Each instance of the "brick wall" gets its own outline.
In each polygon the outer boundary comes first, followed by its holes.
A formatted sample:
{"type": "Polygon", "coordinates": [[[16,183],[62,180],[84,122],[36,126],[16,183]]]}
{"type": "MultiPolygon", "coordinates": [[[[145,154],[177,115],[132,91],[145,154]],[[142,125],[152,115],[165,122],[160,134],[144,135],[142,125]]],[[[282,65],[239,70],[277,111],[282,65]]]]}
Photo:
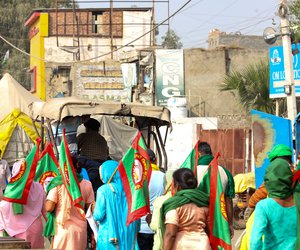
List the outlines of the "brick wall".
{"type": "MultiPolygon", "coordinates": [[[[49,12],[49,36],[53,36],[57,35],[62,36],[72,36],[73,34],[77,35],[77,26],[79,31],[79,36],[91,36],[110,37],[110,11],[105,11],[102,13],[103,17],[103,33],[101,34],[93,33],[93,27],[94,23],[93,18],[93,12],[88,11],[80,12],[76,11],[77,21],[78,19],[78,26],[77,24],[72,11],[61,11],[56,14],[55,12],[49,12]]],[[[123,11],[114,11],[112,21],[113,21],[113,25],[112,29],[113,33],[113,37],[117,38],[121,38],[123,35],[123,11]]]]}

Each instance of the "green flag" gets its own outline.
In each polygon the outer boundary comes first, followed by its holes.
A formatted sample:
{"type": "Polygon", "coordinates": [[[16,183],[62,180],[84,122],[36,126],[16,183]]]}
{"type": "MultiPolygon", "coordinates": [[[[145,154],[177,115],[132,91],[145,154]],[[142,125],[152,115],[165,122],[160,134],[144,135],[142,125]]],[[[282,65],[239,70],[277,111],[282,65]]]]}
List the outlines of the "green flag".
{"type": "Polygon", "coordinates": [[[8,63],[9,55],[10,54],[9,50],[7,50],[4,56],[2,63],[3,66],[7,64],[8,63]]]}
{"type": "Polygon", "coordinates": [[[209,165],[208,169],[199,185],[199,189],[209,194],[210,194],[210,207],[209,205],[210,223],[209,227],[210,231],[210,242],[212,250],[217,250],[222,249],[227,250],[231,250],[231,240],[227,214],[226,209],[226,205],[224,193],[222,189],[222,185],[218,167],[218,157],[221,155],[218,153],[214,158],[209,165]]]}
{"type": "Polygon", "coordinates": [[[148,186],[151,175],[150,159],[147,153],[147,149],[143,139],[141,136],[141,132],[139,132],[132,144],[132,145],[126,153],[120,163],[118,167],[120,175],[124,188],[127,200],[128,206],[128,211],[126,223],[127,227],[131,223],[150,212],[149,199],[149,193],[148,186]]]}
{"type": "Polygon", "coordinates": [[[55,177],[59,175],[58,164],[57,160],[53,151],[53,145],[50,143],[48,143],[45,148],[41,155],[37,165],[36,172],[34,180],[38,182],[43,185],[44,185],[44,181],[49,177],[55,177]]]}
{"type": "Polygon", "coordinates": [[[37,164],[39,157],[39,151],[40,139],[39,141],[38,139],[36,144],[31,151],[24,161],[23,161],[19,171],[15,176],[11,178],[6,188],[5,193],[3,199],[4,200],[11,202],[22,204],[26,204],[31,185],[35,175],[37,164]]]}
{"type": "Polygon", "coordinates": [[[191,169],[194,173],[195,174],[196,174],[198,162],[199,155],[198,150],[198,146],[200,141],[198,140],[194,147],[183,163],[180,167],[181,168],[187,168],[191,169]]]}
{"type": "Polygon", "coordinates": [[[85,218],[84,205],[82,195],[81,193],[78,179],[72,162],[70,153],[67,142],[65,133],[65,129],[63,129],[63,133],[62,140],[60,147],[59,157],[60,173],[62,177],[63,182],[66,188],[74,206],[76,207],[78,211],[82,216],[82,218],[85,218]]]}

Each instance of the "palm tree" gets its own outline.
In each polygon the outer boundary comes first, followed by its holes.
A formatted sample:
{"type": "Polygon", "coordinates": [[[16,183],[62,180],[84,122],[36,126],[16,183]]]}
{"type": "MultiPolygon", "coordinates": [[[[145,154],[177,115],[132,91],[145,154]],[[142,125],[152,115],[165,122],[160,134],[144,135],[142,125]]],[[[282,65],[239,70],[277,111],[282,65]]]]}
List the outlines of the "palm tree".
{"type": "MultiPolygon", "coordinates": [[[[224,83],[220,87],[221,91],[230,91],[235,95],[237,94],[241,104],[248,111],[255,109],[266,113],[275,114],[276,107],[276,103],[275,99],[269,99],[269,65],[268,60],[261,60],[260,62],[248,65],[240,71],[234,71],[225,76],[224,83]]],[[[286,110],[286,102],[285,98],[278,99],[279,103],[279,115],[283,115],[286,110]]]]}

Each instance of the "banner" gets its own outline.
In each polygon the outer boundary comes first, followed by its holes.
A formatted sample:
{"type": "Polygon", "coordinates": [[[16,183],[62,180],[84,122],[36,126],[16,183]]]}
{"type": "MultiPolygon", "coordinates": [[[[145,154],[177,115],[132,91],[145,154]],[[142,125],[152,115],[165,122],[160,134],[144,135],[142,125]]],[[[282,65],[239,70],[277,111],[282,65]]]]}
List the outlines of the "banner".
{"type": "Polygon", "coordinates": [[[159,106],[167,106],[167,102],[170,97],[177,96],[181,96],[185,95],[184,86],[184,73],[183,54],[183,50],[176,49],[168,50],[163,49],[155,50],[156,58],[156,85],[155,83],[156,104],[159,106]]]}
{"type": "Polygon", "coordinates": [[[45,180],[49,177],[55,177],[59,175],[59,173],[58,166],[59,166],[53,150],[53,145],[50,143],[48,143],[45,148],[41,154],[40,158],[37,165],[36,172],[34,180],[38,182],[42,185],[44,185],[45,180]]]}
{"type": "Polygon", "coordinates": [[[128,206],[128,213],[126,223],[127,227],[131,223],[145,215],[150,213],[149,198],[149,193],[148,186],[151,175],[150,159],[147,153],[147,149],[143,139],[141,136],[141,132],[140,131],[134,140],[132,145],[123,158],[118,167],[120,175],[124,188],[127,200],[128,206]]]}
{"type": "Polygon", "coordinates": [[[11,178],[5,190],[3,200],[22,204],[26,204],[32,182],[34,179],[35,174],[38,160],[39,160],[39,153],[40,139],[39,141],[38,139],[36,144],[31,151],[24,161],[23,161],[19,171],[16,175],[11,178]]]}

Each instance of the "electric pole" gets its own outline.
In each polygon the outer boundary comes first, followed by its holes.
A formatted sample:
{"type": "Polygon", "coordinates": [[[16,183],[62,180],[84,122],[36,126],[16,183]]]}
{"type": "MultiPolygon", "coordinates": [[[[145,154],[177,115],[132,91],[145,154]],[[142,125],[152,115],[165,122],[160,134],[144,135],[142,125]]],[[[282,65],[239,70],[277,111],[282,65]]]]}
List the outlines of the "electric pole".
{"type": "Polygon", "coordinates": [[[293,67],[293,58],[291,44],[291,37],[290,24],[288,18],[288,13],[287,0],[281,0],[278,12],[280,19],[280,24],[282,40],[284,59],[285,81],[286,83],[284,87],[287,95],[287,107],[288,119],[290,119],[293,125],[295,118],[297,114],[296,100],[295,91],[295,85],[293,67]]]}

